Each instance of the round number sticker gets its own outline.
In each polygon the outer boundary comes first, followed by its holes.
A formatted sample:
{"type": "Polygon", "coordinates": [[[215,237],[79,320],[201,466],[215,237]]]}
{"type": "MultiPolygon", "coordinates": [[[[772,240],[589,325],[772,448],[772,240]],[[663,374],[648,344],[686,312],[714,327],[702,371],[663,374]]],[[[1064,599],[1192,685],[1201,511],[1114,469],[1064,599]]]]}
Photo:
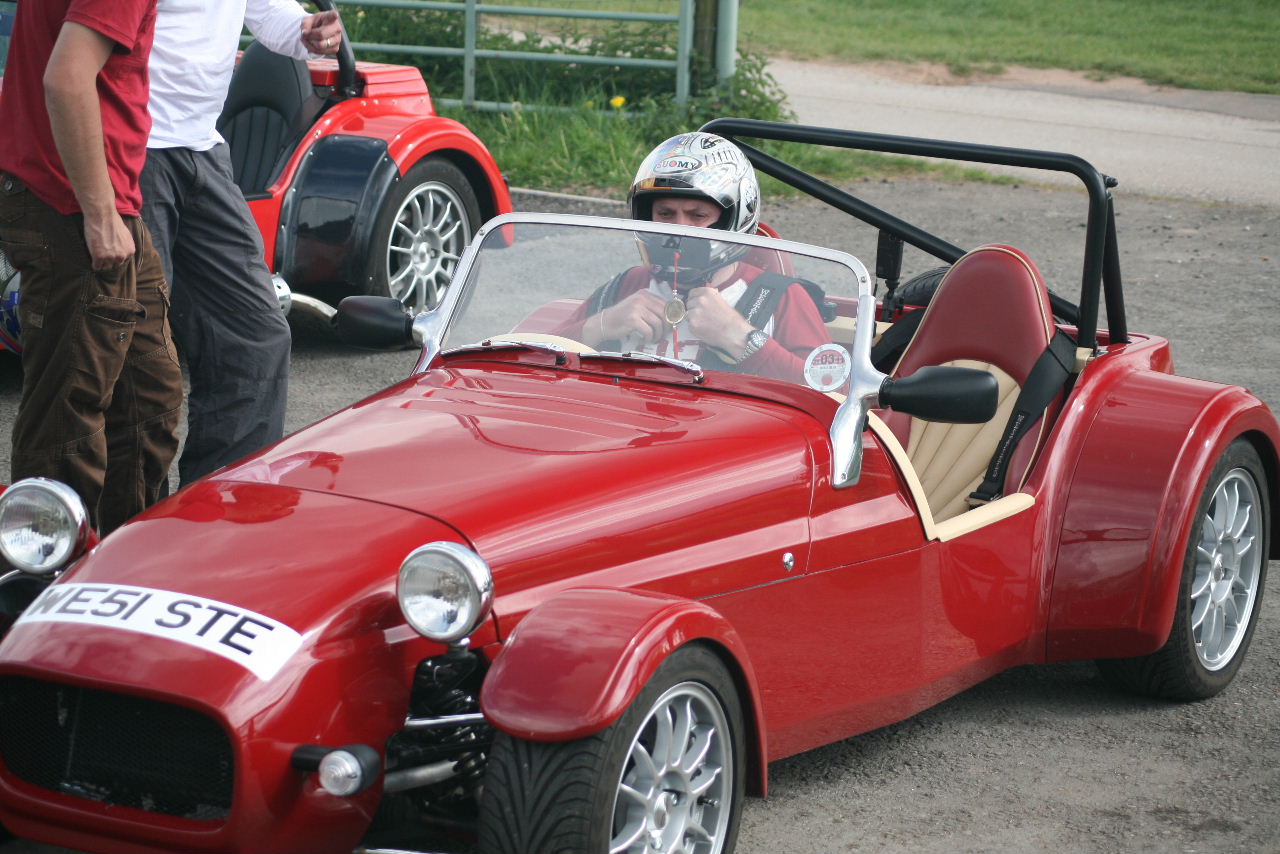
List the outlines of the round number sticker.
{"type": "Polygon", "coordinates": [[[806,382],[811,388],[823,392],[830,392],[841,388],[849,379],[852,367],[851,358],[845,349],[839,345],[833,343],[819,346],[808,355],[804,367],[804,375],[806,382]]]}

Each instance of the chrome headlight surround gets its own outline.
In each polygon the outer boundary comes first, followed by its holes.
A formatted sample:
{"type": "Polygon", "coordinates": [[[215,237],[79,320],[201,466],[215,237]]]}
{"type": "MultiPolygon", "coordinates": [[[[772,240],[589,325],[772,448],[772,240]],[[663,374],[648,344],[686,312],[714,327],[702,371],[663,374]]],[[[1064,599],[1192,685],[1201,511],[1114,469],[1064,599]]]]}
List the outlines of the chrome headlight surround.
{"type": "Polygon", "coordinates": [[[63,483],[45,478],[35,477],[17,481],[0,495],[0,556],[15,568],[37,576],[48,576],[54,574],[83,553],[90,534],[87,510],[78,494],[63,483]]]}
{"type": "Polygon", "coordinates": [[[486,562],[470,549],[455,542],[437,541],[417,548],[405,558],[399,571],[397,587],[397,599],[405,619],[418,633],[431,640],[444,643],[454,643],[471,634],[488,617],[492,607],[493,589],[492,574],[486,562]]]}

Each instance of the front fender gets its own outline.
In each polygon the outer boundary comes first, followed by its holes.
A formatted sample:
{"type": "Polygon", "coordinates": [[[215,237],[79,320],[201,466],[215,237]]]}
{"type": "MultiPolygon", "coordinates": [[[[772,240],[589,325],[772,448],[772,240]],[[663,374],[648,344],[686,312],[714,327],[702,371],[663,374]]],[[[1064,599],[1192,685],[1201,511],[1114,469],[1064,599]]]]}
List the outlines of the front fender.
{"type": "Polygon", "coordinates": [[[525,617],[510,636],[486,678],[481,694],[481,706],[490,723],[505,733],[525,740],[556,741],[583,738],[606,728],[621,716],[664,660],[678,647],[697,640],[714,644],[739,688],[747,728],[746,741],[751,747],[751,775],[763,789],[763,757],[768,755],[755,675],[739,635],[723,616],[702,602],[647,591],[604,588],[570,590],[541,603],[525,617]]]}
{"type": "Polygon", "coordinates": [[[1160,648],[1169,637],[1179,593],[1182,566],[1198,503],[1214,464],[1231,441],[1243,436],[1253,442],[1272,475],[1269,490],[1276,505],[1276,448],[1280,443],[1280,429],[1271,410],[1245,389],[1151,371],[1132,372],[1112,388],[1100,404],[1083,443],[1072,480],[1055,564],[1048,636],[1048,660],[1142,656],[1160,648]]]}

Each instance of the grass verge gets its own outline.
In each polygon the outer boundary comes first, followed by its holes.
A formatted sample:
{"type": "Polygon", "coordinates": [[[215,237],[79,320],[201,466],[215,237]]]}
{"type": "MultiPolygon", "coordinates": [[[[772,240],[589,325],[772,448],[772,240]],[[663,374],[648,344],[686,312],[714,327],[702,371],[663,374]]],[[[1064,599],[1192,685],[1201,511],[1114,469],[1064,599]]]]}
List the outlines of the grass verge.
{"type": "MultiPolygon", "coordinates": [[[[674,104],[674,72],[630,67],[480,60],[475,79],[477,99],[545,106],[495,114],[447,107],[441,111],[463,121],[485,141],[514,186],[621,197],[642,157],[661,140],[722,115],[787,121],[786,98],[768,72],[765,55],[781,53],[855,61],[884,60],[943,62],[958,73],[993,72],[1008,64],[1075,69],[1100,75],[1125,74],[1178,86],[1280,93],[1280,63],[1275,60],[1275,45],[1280,43],[1280,3],[1275,0],[1220,0],[1212,5],[1188,0],[747,0],[740,0],[741,44],[737,77],[727,86],[698,93],[688,105],[674,104]]],[[[673,28],[649,24],[547,23],[558,19],[484,16],[479,48],[673,59],[673,28]]],[[[912,159],[799,146],[766,146],[797,166],[834,182],[925,173],[947,178],[995,180],[979,170],[934,165],[912,159]]],[[[462,15],[386,8],[347,6],[343,18],[354,41],[460,47],[463,41],[462,15]]],[[[438,100],[463,96],[462,60],[363,52],[360,58],[418,65],[438,100]]],[[[634,12],[671,12],[672,0],[576,0],[573,7],[634,12]]],[[[565,6],[565,0],[520,0],[522,5],[565,6]]],[[[794,191],[768,180],[764,192],[785,195],[794,191]]]]}

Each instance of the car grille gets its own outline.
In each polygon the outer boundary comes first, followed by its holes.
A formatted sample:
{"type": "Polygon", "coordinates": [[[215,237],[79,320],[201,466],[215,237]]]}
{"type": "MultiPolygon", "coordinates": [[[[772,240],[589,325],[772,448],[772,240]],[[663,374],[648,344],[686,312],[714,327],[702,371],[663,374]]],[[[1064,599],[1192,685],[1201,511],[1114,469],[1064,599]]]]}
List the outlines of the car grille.
{"type": "Polygon", "coordinates": [[[232,801],[234,764],[229,738],[217,722],[194,710],[144,698],[21,677],[0,678],[0,757],[12,775],[39,787],[90,800],[191,819],[211,821],[226,819],[232,801]]]}

